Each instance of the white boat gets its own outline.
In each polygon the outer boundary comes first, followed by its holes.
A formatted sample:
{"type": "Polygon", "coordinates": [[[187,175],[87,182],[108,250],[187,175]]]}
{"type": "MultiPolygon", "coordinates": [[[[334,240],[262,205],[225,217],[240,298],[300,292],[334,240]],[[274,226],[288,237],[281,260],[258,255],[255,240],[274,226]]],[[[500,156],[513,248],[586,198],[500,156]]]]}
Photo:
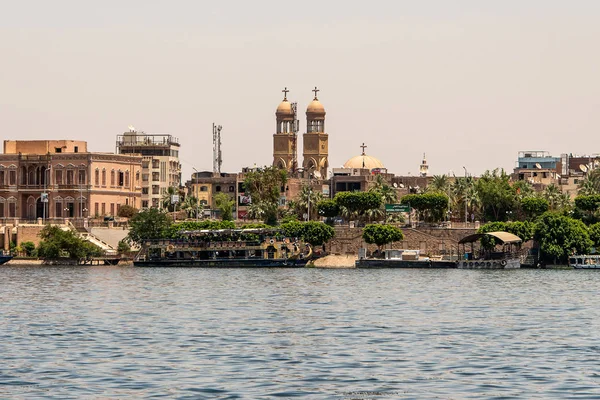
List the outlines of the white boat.
{"type": "Polygon", "coordinates": [[[600,269],[600,255],[574,255],[569,258],[569,266],[570,266],[576,269],[600,269]]]}

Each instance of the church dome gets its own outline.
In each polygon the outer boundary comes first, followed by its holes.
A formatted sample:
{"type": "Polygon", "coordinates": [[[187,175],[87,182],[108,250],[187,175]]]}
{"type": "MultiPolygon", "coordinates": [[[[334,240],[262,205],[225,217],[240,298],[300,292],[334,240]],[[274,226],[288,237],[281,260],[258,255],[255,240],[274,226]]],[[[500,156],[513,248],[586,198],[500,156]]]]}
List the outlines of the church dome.
{"type": "Polygon", "coordinates": [[[378,168],[385,168],[382,162],[378,159],[374,157],[364,154],[356,156],[350,159],[344,164],[344,168],[349,168],[358,169],[362,168],[371,170],[378,168]]]}
{"type": "Polygon", "coordinates": [[[315,114],[325,114],[325,110],[322,104],[319,100],[315,99],[308,105],[306,112],[308,113],[315,114]]]}
{"type": "Polygon", "coordinates": [[[277,115],[288,115],[293,116],[293,112],[292,107],[290,102],[285,99],[278,105],[276,112],[277,115]]]}

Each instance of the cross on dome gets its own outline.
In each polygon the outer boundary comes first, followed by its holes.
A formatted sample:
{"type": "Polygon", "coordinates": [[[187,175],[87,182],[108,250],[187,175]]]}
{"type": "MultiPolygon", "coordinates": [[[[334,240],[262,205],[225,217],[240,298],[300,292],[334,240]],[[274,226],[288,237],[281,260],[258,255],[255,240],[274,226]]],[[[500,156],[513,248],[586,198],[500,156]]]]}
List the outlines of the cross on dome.
{"type": "Polygon", "coordinates": [[[315,88],[312,90],[315,94],[314,100],[318,100],[317,95],[317,93],[321,90],[319,90],[316,85],[315,88]]]}
{"type": "Polygon", "coordinates": [[[282,91],[284,94],[284,101],[287,100],[287,94],[289,91],[286,86],[283,91],[282,89],[282,91]]]}
{"type": "Polygon", "coordinates": [[[358,146],[362,148],[362,154],[360,154],[364,156],[365,154],[366,156],[365,149],[366,148],[369,146],[366,146],[364,142],[363,142],[361,146],[358,146]]]}

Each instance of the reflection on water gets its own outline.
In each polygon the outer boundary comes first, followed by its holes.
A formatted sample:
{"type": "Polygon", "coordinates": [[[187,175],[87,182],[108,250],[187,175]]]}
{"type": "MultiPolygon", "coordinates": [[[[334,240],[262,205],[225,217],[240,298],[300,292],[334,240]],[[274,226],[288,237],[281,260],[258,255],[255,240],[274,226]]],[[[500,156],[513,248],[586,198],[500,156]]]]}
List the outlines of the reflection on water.
{"type": "Polygon", "coordinates": [[[3,366],[0,370],[0,398],[87,398],[142,397],[239,398],[296,397],[349,399],[408,398],[600,398],[600,322],[600,271],[352,270],[286,269],[177,269],[1,267],[0,272],[0,338],[3,366]]]}

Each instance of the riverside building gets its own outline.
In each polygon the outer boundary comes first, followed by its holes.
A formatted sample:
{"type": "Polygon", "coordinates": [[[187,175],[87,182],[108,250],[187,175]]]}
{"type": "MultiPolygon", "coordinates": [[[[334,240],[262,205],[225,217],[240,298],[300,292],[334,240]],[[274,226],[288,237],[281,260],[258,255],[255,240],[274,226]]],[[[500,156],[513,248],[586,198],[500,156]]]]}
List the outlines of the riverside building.
{"type": "Polygon", "coordinates": [[[139,208],[141,195],[140,178],[142,156],[89,152],[85,141],[65,140],[5,140],[4,145],[4,153],[0,155],[0,216],[4,224],[18,221],[57,220],[62,223],[67,218],[72,219],[111,215],[116,216],[121,205],[129,205],[139,208]]]}
{"type": "Polygon", "coordinates": [[[141,185],[142,194],[140,208],[161,208],[163,198],[170,187],[178,190],[181,183],[181,165],[179,159],[179,153],[180,145],[178,139],[169,134],[149,134],[137,131],[131,126],[129,131],[117,136],[116,148],[118,154],[136,154],[142,156],[141,185]]]}

